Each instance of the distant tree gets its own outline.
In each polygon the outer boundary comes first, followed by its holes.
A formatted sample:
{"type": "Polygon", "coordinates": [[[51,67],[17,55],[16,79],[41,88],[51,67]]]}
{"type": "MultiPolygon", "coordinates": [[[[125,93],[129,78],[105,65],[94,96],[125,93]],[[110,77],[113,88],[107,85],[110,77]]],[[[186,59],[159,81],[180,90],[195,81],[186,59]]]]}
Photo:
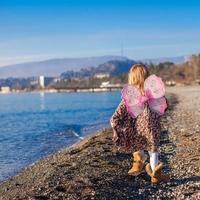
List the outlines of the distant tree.
{"type": "Polygon", "coordinates": [[[200,55],[192,55],[189,60],[188,65],[188,67],[190,67],[185,69],[187,70],[188,69],[189,71],[189,68],[192,70],[193,75],[193,79],[195,80],[200,78],[200,55]]]}

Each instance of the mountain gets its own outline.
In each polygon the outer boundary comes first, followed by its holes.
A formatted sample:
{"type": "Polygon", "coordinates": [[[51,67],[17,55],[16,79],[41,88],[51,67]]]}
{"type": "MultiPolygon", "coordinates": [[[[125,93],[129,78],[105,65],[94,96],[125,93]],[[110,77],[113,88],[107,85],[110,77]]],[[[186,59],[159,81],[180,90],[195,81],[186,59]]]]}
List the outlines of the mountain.
{"type": "Polygon", "coordinates": [[[152,63],[153,64],[157,64],[167,62],[173,62],[175,64],[179,64],[183,63],[187,60],[189,56],[179,56],[175,57],[164,57],[158,58],[142,59],[137,61],[140,62],[148,64],[152,63]]]}
{"type": "Polygon", "coordinates": [[[160,63],[171,62],[176,64],[183,63],[186,59],[187,58],[183,56],[179,56],[179,57],[157,58],[153,59],[144,59],[136,61],[128,59],[128,58],[124,60],[114,60],[108,61],[96,67],[91,67],[83,68],[78,71],[69,70],[61,74],[61,78],[72,78],[72,77],[76,78],[80,78],[89,77],[93,76],[98,73],[108,73],[111,75],[119,75],[123,73],[127,73],[131,66],[136,63],[143,63],[147,64],[147,65],[151,63],[156,64],[156,65],[160,63]]]}
{"type": "Polygon", "coordinates": [[[96,71],[97,73],[106,72],[112,75],[119,75],[123,73],[127,73],[131,67],[133,65],[137,63],[139,63],[133,60],[127,59],[128,60],[123,60],[119,61],[117,60],[109,61],[103,64],[100,64],[96,69],[96,71]]]}
{"type": "Polygon", "coordinates": [[[87,73],[92,74],[90,73],[105,72],[114,74],[124,70],[128,68],[133,63],[140,62],[148,64],[151,63],[156,64],[167,61],[172,62],[176,64],[182,63],[188,58],[184,56],[165,58],[143,59],[136,61],[130,60],[126,57],[116,56],[102,56],[98,57],[74,58],[65,58],[45,60],[46,61],[30,62],[24,63],[11,65],[0,67],[0,78],[5,78],[12,77],[21,78],[34,77],[42,75],[47,76],[58,76],[64,72],[71,73],[80,74],[80,70],[82,74],[87,73]],[[117,61],[123,61],[124,62],[119,62],[117,61]],[[114,70],[111,68],[115,68],[114,70]],[[116,61],[118,62],[114,63],[116,61]],[[96,68],[98,69],[93,69],[96,68]]]}
{"type": "Polygon", "coordinates": [[[62,79],[69,78],[78,78],[91,77],[99,73],[108,73],[111,75],[120,75],[123,73],[127,73],[131,66],[136,63],[135,61],[128,59],[124,60],[114,60],[108,61],[102,64],[101,64],[97,67],[89,67],[80,69],[80,71],[75,72],[72,70],[67,71],[62,73],[61,76],[62,79]]]}
{"type": "Polygon", "coordinates": [[[24,77],[24,78],[43,75],[46,76],[58,76],[62,73],[69,70],[78,71],[83,68],[90,67],[90,66],[95,67],[99,66],[99,65],[107,62],[113,60],[127,60],[127,58],[126,57],[116,56],[102,56],[98,57],[77,58],[66,58],[54,59],[36,62],[31,62],[12,65],[0,67],[0,78],[15,77],[24,77]]]}

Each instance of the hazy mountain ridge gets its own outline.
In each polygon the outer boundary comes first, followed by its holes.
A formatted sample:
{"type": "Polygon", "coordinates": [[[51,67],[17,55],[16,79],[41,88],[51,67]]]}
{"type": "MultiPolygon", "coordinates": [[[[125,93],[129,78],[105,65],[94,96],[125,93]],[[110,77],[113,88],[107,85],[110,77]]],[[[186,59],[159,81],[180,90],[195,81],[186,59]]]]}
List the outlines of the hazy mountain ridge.
{"type": "Polygon", "coordinates": [[[96,67],[101,64],[102,64],[111,60],[127,60],[127,58],[126,57],[116,56],[102,56],[98,57],[77,58],[68,58],[52,59],[43,61],[35,62],[31,62],[12,65],[1,67],[0,68],[0,78],[15,77],[25,77],[23,78],[30,77],[43,75],[46,76],[58,76],[62,73],[69,70],[78,71],[83,68],[89,67],[91,66],[96,67]]]}
{"type": "MultiPolygon", "coordinates": [[[[124,83],[127,79],[127,73],[133,64],[140,62],[124,58],[120,60],[114,60],[108,61],[98,65],[97,67],[92,67],[94,66],[82,68],[78,71],[70,70],[63,72],[56,77],[59,79],[55,79],[49,78],[52,80],[52,84],[56,84],[56,88],[63,88],[71,86],[82,87],[94,86],[94,85],[98,87],[102,80],[108,80],[114,83],[124,83]],[[104,79],[99,79],[96,75],[100,73],[107,74],[111,76],[109,77],[104,75],[104,79]]],[[[196,81],[200,80],[199,76],[200,74],[200,70],[199,66],[200,56],[198,55],[194,55],[185,62],[181,64],[175,64],[172,62],[165,62],[157,64],[147,63],[147,65],[149,68],[150,72],[156,74],[161,77],[166,81],[173,80],[179,82],[187,83],[192,81],[196,81]]],[[[12,78],[0,79],[0,86],[8,86],[15,89],[21,89],[26,88],[33,89],[37,87],[38,81],[38,77],[32,77],[28,77],[20,78],[12,78]]]]}
{"type": "Polygon", "coordinates": [[[126,60],[114,60],[108,61],[96,67],[91,67],[83,68],[76,72],[72,71],[74,70],[69,70],[65,72],[64,71],[61,75],[62,78],[66,78],[79,77],[77,78],[89,77],[93,76],[98,73],[108,73],[115,76],[119,75],[123,73],[127,73],[131,66],[136,63],[145,63],[148,65],[152,63],[156,65],[160,63],[170,62],[171,63],[177,64],[182,63],[185,61],[185,57],[183,56],[179,56],[181,57],[165,58],[149,59],[139,60],[135,61],[127,58],[126,60]]]}
{"type": "Polygon", "coordinates": [[[149,64],[153,63],[151,64],[157,64],[167,62],[173,62],[175,64],[180,64],[184,62],[188,59],[189,56],[179,56],[175,57],[167,57],[155,58],[145,59],[137,60],[137,61],[149,64]]]}
{"type": "Polygon", "coordinates": [[[67,72],[69,74],[82,74],[86,73],[92,74],[100,72],[105,72],[110,73],[114,75],[114,73],[118,73],[117,70],[123,72],[127,69],[129,64],[131,65],[137,62],[150,63],[156,64],[161,62],[170,61],[174,63],[182,63],[185,61],[185,57],[183,56],[168,58],[144,59],[139,60],[135,61],[127,58],[128,57],[116,56],[100,56],[98,57],[74,58],[67,58],[53,59],[35,62],[31,62],[12,65],[0,67],[0,78],[16,77],[17,78],[37,77],[41,75],[48,76],[52,76],[54,77],[67,72]],[[118,61],[123,61],[122,63],[118,62],[118,61]]]}

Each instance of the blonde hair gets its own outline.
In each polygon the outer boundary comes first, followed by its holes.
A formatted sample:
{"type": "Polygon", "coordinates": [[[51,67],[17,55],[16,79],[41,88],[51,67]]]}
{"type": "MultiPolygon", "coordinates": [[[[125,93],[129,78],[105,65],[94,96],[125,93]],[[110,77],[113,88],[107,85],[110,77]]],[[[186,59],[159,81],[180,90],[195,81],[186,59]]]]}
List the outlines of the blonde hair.
{"type": "Polygon", "coordinates": [[[138,87],[143,95],[144,93],[144,82],[146,78],[150,75],[149,71],[145,65],[141,64],[136,64],[132,66],[129,71],[128,76],[128,84],[134,85],[138,87]]]}

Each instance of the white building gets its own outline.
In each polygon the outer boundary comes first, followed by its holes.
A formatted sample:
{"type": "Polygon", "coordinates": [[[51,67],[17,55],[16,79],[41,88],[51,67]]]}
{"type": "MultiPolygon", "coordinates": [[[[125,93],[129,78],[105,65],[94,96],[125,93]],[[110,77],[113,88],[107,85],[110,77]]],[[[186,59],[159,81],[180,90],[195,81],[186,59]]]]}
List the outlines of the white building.
{"type": "Polygon", "coordinates": [[[108,87],[110,83],[108,82],[110,81],[105,81],[107,82],[102,82],[100,86],[101,88],[106,87],[108,87]]]}
{"type": "Polygon", "coordinates": [[[59,77],[57,77],[52,80],[54,81],[52,82],[57,83],[61,81],[61,78],[59,77]]]}
{"type": "Polygon", "coordinates": [[[5,87],[1,87],[1,92],[3,93],[7,93],[11,92],[10,87],[8,86],[3,86],[5,87]]]}
{"type": "Polygon", "coordinates": [[[115,87],[121,87],[124,85],[118,84],[112,84],[108,81],[104,82],[102,82],[100,86],[100,88],[107,88],[112,87],[110,88],[115,87]]]}
{"type": "Polygon", "coordinates": [[[50,77],[40,76],[38,82],[40,87],[44,89],[46,87],[50,84],[55,81],[55,77],[50,77]]]}
{"type": "Polygon", "coordinates": [[[37,79],[35,80],[30,81],[30,85],[32,85],[33,86],[38,84],[38,80],[37,79]]]}
{"type": "Polygon", "coordinates": [[[110,74],[108,73],[98,73],[93,76],[96,78],[105,78],[106,76],[106,78],[110,77],[110,74]]]}
{"type": "Polygon", "coordinates": [[[39,85],[41,88],[45,88],[45,77],[44,76],[40,76],[39,79],[39,85]]]}

